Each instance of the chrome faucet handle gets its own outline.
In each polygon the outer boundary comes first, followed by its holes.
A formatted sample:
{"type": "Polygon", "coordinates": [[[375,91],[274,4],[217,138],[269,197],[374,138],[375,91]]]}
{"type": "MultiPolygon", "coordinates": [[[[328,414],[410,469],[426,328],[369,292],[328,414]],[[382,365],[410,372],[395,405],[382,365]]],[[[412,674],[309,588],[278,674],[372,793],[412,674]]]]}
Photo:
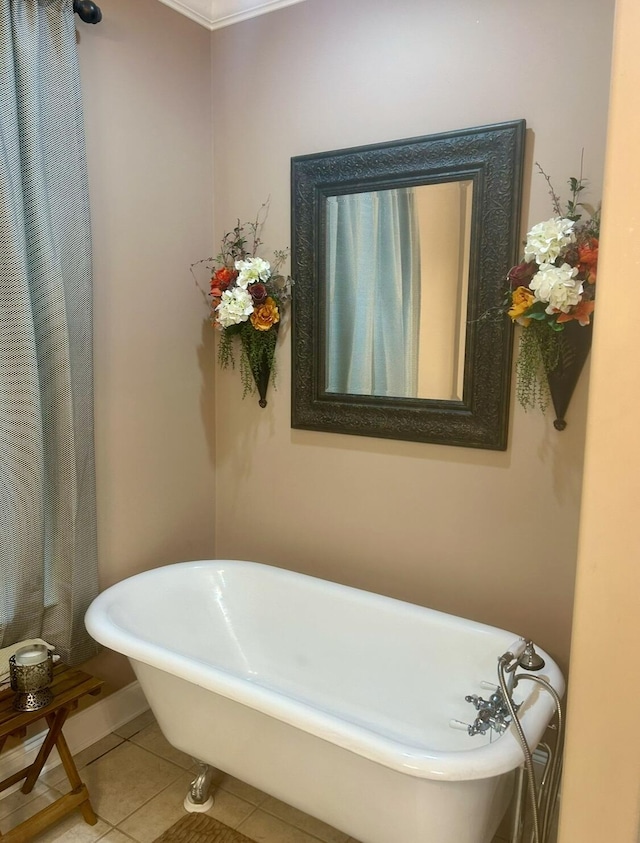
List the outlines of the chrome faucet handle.
{"type": "Polygon", "coordinates": [[[475,694],[465,696],[465,701],[473,704],[476,710],[480,711],[486,709],[491,709],[494,705],[490,700],[486,700],[475,694]]]}
{"type": "Polygon", "coordinates": [[[479,718],[472,724],[468,728],[468,733],[470,736],[474,736],[478,734],[484,735],[491,727],[490,723],[481,721],[479,718]]]}
{"type": "MultiPolygon", "coordinates": [[[[496,690],[487,701],[476,694],[465,695],[465,700],[473,705],[478,714],[474,723],[468,726],[468,735],[484,734],[491,729],[500,734],[507,730],[511,721],[510,711],[500,690],[496,690]]],[[[514,704],[515,709],[520,708],[514,704]]]]}

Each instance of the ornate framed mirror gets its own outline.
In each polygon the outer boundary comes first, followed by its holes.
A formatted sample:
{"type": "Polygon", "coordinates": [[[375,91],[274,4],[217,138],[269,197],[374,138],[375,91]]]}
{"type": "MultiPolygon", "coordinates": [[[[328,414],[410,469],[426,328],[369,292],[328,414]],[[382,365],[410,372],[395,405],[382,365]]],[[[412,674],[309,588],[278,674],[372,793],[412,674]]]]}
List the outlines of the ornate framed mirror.
{"type": "Polygon", "coordinates": [[[292,424],[294,428],[503,450],[507,443],[512,337],[511,321],[502,313],[506,273],[517,260],[525,129],[524,120],[380,144],[292,158],[292,272],[294,279],[292,333],[292,424]]]}

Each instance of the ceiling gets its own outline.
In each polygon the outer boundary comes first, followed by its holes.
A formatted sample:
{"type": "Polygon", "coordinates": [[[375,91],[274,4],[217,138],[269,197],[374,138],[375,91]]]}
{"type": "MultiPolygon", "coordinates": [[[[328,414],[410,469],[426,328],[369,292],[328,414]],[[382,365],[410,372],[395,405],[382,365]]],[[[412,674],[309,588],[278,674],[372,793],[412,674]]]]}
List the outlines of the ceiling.
{"type": "Polygon", "coordinates": [[[216,29],[302,1],[303,0],[160,0],[165,4],[211,30],[216,29]]]}

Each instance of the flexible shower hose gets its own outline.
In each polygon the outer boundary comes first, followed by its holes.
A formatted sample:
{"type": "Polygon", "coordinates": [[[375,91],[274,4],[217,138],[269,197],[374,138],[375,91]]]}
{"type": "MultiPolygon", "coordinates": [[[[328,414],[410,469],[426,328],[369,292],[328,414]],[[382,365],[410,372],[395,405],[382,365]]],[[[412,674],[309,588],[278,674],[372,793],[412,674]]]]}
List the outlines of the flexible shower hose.
{"type": "MultiPolygon", "coordinates": [[[[502,693],[512,718],[524,756],[528,782],[528,790],[532,811],[533,833],[532,839],[533,843],[546,843],[549,833],[552,814],[552,797],[557,791],[561,766],[561,757],[563,725],[561,702],[557,693],[549,683],[541,678],[530,674],[520,673],[514,677],[513,690],[521,679],[527,679],[540,685],[550,693],[554,701],[558,717],[558,731],[556,752],[554,756],[548,784],[544,797],[544,805],[539,805],[534,776],[532,751],[529,747],[507,686],[505,675],[508,669],[509,661],[508,654],[504,654],[498,661],[498,676],[502,693]],[[542,807],[542,839],[540,835],[540,807],[542,807]]],[[[517,663],[512,669],[516,669],[517,663]]]]}
{"type": "Polygon", "coordinates": [[[508,655],[504,654],[498,661],[498,675],[501,691],[508,708],[519,739],[524,756],[527,775],[528,790],[532,809],[533,831],[533,843],[540,843],[539,832],[539,822],[536,790],[534,777],[532,753],[527,742],[506,683],[505,672],[509,663],[508,655]]]}
{"type": "Polygon", "coordinates": [[[556,751],[552,763],[549,781],[544,794],[544,801],[539,804],[539,808],[542,808],[542,834],[541,843],[546,843],[549,835],[555,800],[557,793],[562,765],[562,747],[564,724],[560,698],[554,688],[545,680],[540,677],[525,673],[515,675],[514,686],[522,679],[534,682],[542,687],[550,693],[555,703],[558,720],[557,731],[556,751]]]}

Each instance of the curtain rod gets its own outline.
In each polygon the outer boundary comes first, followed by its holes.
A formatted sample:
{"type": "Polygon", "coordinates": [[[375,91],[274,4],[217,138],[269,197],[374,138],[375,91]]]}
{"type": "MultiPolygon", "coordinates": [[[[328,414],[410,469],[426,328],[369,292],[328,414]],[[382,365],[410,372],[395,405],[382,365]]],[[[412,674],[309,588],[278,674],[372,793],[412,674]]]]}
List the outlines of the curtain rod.
{"type": "Polygon", "coordinates": [[[90,0],[74,0],[73,5],[73,11],[78,14],[83,22],[91,24],[98,24],[102,19],[102,13],[100,9],[95,3],[90,0]]]}

